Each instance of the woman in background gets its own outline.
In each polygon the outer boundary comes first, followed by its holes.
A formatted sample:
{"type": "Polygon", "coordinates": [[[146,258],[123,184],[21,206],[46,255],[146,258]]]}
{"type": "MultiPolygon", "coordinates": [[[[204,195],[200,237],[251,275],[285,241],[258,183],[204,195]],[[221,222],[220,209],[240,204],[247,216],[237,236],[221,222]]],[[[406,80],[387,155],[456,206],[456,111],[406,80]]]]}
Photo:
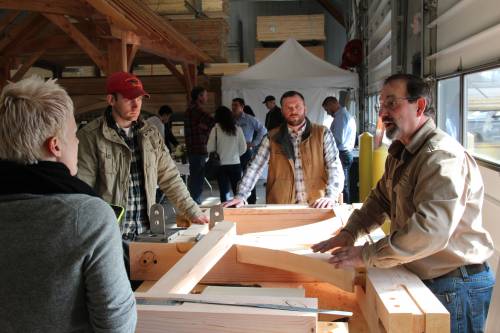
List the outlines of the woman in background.
{"type": "Polygon", "coordinates": [[[237,185],[241,178],[242,174],[242,168],[240,162],[240,156],[244,154],[247,148],[245,138],[242,130],[236,123],[231,110],[224,106],[220,106],[216,111],[215,116],[216,125],[212,128],[207,145],[207,149],[208,153],[215,152],[219,153],[221,164],[217,177],[221,202],[230,201],[230,192],[232,189],[234,195],[237,190],[237,185]]]}

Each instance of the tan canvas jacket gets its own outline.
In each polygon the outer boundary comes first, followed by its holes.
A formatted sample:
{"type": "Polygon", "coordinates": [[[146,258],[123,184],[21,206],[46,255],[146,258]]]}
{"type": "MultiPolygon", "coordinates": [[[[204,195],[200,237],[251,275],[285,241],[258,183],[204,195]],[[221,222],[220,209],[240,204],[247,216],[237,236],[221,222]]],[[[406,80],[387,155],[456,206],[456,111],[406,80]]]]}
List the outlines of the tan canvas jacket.
{"type": "MultiPolygon", "coordinates": [[[[89,123],[77,133],[79,141],[78,164],[78,177],[90,185],[105,201],[126,207],[128,192],[130,172],[131,151],[125,142],[116,131],[107,125],[105,117],[103,116],[89,123]]],[[[157,129],[146,122],[139,132],[139,140],[143,156],[145,183],[145,189],[148,208],[155,203],[157,184],[179,212],[189,218],[201,215],[201,211],[190,195],[179,174],[177,167],[171,158],[157,129]]]]}
{"type": "Polygon", "coordinates": [[[483,228],[481,210],[484,192],[482,179],[476,162],[458,142],[436,127],[430,118],[415,135],[409,145],[405,146],[398,140],[391,145],[385,167],[385,173],[360,210],[354,212],[348,222],[346,229],[359,236],[383,223],[387,215],[391,221],[391,234],[372,245],[365,245],[362,252],[363,258],[368,267],[390,267],[403,264],[422,279],[434,278],[447,273],[462,265],[482,263],[490,257],[493,252],[493,244],[489,233],[483,228]]]}

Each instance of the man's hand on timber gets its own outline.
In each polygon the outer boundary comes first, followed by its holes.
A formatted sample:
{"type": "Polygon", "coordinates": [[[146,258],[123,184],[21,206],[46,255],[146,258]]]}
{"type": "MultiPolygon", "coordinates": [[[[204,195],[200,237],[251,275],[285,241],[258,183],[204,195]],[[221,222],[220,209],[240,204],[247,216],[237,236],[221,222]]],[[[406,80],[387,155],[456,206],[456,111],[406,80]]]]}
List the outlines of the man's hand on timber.
{"type": "Polygon", "coordinates": [[[235,198],[233,199],[225,202],[221,205],[225,208],[232,207],[238,208],[243,206],[247,204],[245,200],[238,198],[235,198]]]}
{"type": "Polygon", "coordinates": [[[198,215],[200,216],[193,217],[191,220],[192,223],[195,224],[208,224],[209,222],[209,218],[207,216],[203,215],[198,215]]]}
{"type": "Polygon", "coordinates": [[[336,200],[332,198],[323,197],[318,199],[311,205],[311,207],[316,208],[333,208],[336,202],[336,200]]]}
{"type": "Polygon", "coordinates": [[[323,253],[329,250],[353,245],[355,241],[351,235],[348,232],[343,231],[331,238],[313,245],[311,248],[314,252],[319,252],[323,253]]]}
{"type": "Polygon", "coordinates": [[[362,258],[362,252],[363,246],[346,246],[342,247],[332,250],[332,257],[327,261],[332,264],[333,264],[335,268],[347,268],[352,267],[357,268],[366,267],[362,258]]]}

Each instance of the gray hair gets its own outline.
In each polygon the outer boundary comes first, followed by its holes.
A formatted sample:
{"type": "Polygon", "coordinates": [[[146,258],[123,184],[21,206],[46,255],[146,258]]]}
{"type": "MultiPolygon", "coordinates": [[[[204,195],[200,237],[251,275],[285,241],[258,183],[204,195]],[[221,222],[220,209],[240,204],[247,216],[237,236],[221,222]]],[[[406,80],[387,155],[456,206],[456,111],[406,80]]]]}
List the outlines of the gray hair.
{"type": "Polygon", "coordinates": [[[15,83],[10,83],[3,88],[0,97],[0,158],[25,164],[32,164],[44,158],[45,154],[44,144],[49,137],[59,136],[62,140],[68,117],[73,116],[73,102],[65,90],[52,79],[45,82],[42,78],[33,76],[15,83]]]}

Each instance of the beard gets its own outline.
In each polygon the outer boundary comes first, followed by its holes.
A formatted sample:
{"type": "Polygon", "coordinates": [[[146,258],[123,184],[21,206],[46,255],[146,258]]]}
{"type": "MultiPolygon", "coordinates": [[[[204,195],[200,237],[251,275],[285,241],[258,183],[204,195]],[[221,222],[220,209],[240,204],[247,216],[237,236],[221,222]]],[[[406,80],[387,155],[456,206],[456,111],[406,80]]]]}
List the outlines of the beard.
{"type": "Polygon", "coordinates": [[[293,119],[291,117],[287,119],[286,120],[288,125],[293,126],[297,126],[303,123],[305,119],[305,115],[299,115],[293,119]]]}
{"type": "Polygon", "coordinates": [[[384,123],[385,133],[387,137],[388,138],[392,140],[394,139],[399,132],[399,128],[395,122],[394,123],[394,119],[386,117],[382,119],[383,123],[384,123]],[[385,123],[388,122],[388,124],[385,123]]]}

